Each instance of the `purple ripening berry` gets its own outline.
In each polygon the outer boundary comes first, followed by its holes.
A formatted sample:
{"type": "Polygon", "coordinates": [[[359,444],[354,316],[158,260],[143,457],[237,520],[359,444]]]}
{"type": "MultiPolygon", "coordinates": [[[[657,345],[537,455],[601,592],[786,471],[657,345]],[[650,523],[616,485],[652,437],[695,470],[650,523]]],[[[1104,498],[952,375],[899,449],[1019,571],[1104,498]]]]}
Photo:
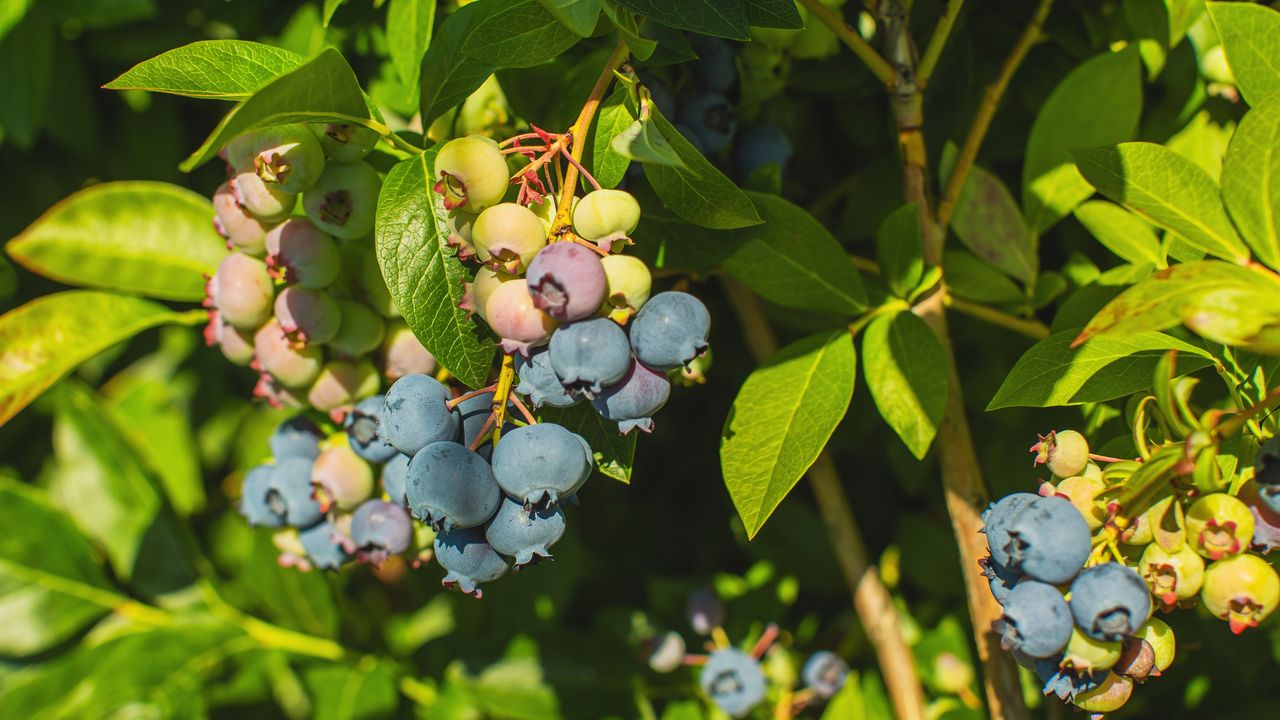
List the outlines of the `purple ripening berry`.
{"type": "Polygon", "coordinates": [[[620,381],[603,389],[602,393],[592,400],[592,405],[602,417],[617,424],[620,432],[625,435],[635,428],[647,433],[652,431],[653,423],[652,416],[666,404],[670,394],[671,385],[666,375],[652,370],[633,359],[630,369],[620,381]]]}
{"type": "Polygon", "coordinates": [[[596,313],[604,300],[607,287],[605,270],[597,253],[587,247],[571,242],[558,242],[550,245],[537,254],[528,266],[526,277],[528,288],[535,306],[558,321],[569,322],[584,319],[596,313]]]}
{"type": "Polygon", "coordinates": [[[351,529],[352,539],[357,548],[359,560],[380,567],[388,556],[402,553],[409,548],[413,533],[411,520],[405,509],[400,505],[378,499],[371,499],[360,505],[353,514],[351,529]]]}

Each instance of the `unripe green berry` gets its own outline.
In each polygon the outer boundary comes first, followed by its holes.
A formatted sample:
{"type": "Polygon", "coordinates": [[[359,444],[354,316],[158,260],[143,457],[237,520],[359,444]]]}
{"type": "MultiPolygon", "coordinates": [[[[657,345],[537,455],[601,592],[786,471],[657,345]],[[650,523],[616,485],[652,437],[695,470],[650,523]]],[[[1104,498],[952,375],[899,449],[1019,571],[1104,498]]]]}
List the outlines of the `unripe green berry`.
{"type": "Polygon", "coordinates": [[[253,170],[236,173],[229,182],[235,200],[249,213],[264,223],[272,223],[285,219],[293,210],[297,201],[297,195],[284,192],[277,185],[265,183],[253,170]]]}
{"type": "Polygon", "coordinates": [[[274,270],[285,283],[295,284],[308,289],[322,289],[330,285],[338,276],[340,267],[340,251],[335,240],[304,217],[291,217],[270,230],[264,239],[268,266],[274,270]]]}
{"type": "Polygon", "coordinates": [[[1089,461],[1089,445],[1083,435],[1073,430],[1051,432],[1030,449],[1036,455],[1035,464],[1045,464],[1055,477],[1065,478],[1082,474],[1086,468],[1089,461]]]}
{"type": "Polygon", "coordinates": [[[314,133],[327,159],[335,162],[344,163],[356,162],[364,158],[376,144],[380,136],[377,132],[360,125],[332,123],[315,123],[309,125],[310,131],[314,133]]]}
{"type": "Polygon", "coordinates": [[[573,223],[575,232],[582,238],[596,243],[606,251],[611,251],[613,242],[627,242],[638,225],[641,212],[640,207],[634,196],[624,191],[612,189],[601,189],[585,194],[573,209],[573,223]]]}
{"type": "Polygon", "coordinates": [[[940,692],[950,694],[958,694],[966,691],[972,686],[975,677],[973,665],[951,652],[941,652],[935,656],[933,664],[933,672],[934,684],[940,692]]]}
{"type": "Polygon", "coordinates": [[[387,287],[375,254],[366,252],[361,260],[359,285],[365,302],[382,317],[392,319],[400,318],[401,314],[394,302],[387,287]]]}
{"type": "Polygon", "coordinates": [[[1176,640],[1172,629],[1162,620],[1152,617],[1135,633],[1134,638],[1143,640],[1152,646],[1155,656],[1155,669],[1162,672],[1171,666],[1176,656],[1176,640]]]}
{"type": "Polygon", "coordinates": [[[1219,560],[1210,564],[1206,571],[1201,597],[1205,607],[1214,616],[1227,620],[1233,633],[1239,634],[1248,628],[1254,627],[1272,613],[1280,599],[1280,578],[1272,566],[1256,555],[1244,553],[1219,560]]]}
{"type": "Polygon", "coordinates": [[[621,324],[625,324],[648,300],[651,290],[652,276],[646,264],[637,257],[625,255],[609,255],[601,259],[606,274],[607,292],[605,302],[600,311],[621,324]]]}
{"type": "Polygon", "coordinates": [[[1103,713],[1112,712],[1123,706],[1132,694],[1133,686],[1133,680],[1109,672],[1107,676],[1097,688],[1079,694],[1071,701],[1078,707],[1091,713],[1103,713]]]}
{"type": "Polygon", "coordinates": [[[433,164],[433,177],[436,181],[435,191],[443,196],[444,204],[447,210],[465,206],[471,212],[479,212],[500,202],[507,191],[509,180],[507,165],[497,143],[490,138],[474,135],[450,140],[438,152],[433,164]]]}
{"type": "Polygon", "coordinates": [[[1247,506],[1237,498],[1223,493],[1213,493],[1202,497],[1190,506],[1185,515],[1185,528],[1188,541],[1195,551],[1207,558],[1215,560],[1246,550],[1253,535],[1255,520],[1247,506]]]}
{"type": "Polygon", "coordinates": [[[1067,497],[1071,502],[1084,517],[1090,529],[1095,530],[1102,526],[1106,518],[1106,513],[1097,506],[1096,497],[1106,489],[1105,483],[1100,478],[1093,478],[1081,475],[1064,478],[1056,487],[1056,493],[1067,497]]]}
{"type": "Polygon", "coordinates": [[[1096,640],[1084,634],[1077,628],[1073,628],[1071,637],[1064,651],[1062,666],[1072,668],[1079,672],[1090,672],[1109,669],[1120,659],[1123,643],[1117,642],[1096,640]]]}
{"type": "Polygon", "coordinates": [[[303,205],[307,216],[316,226],[335,237],[346,240],[353,240],[365,237],[373,230],[378,197],[381,187],[381,181],[375,169],[363,162],[347,163],[332,162],[327,165],[324,172],[312,187],[304,194],[303,205]]]}
{"type": "Polygon", "coordinates": [[[446,241],[447,246],[455,248],[459,259],[466,260],[474,256],[476,251],[472,238],[472,233],[477,214],[469,212],[461,207],[447,212],[446,220],[449,230],[449,235],[446,241]]]}
{"type": "Polygon", "coordinates": [[[355,359],[375,351],[382,343],[385,331],[385,324],[383,319],[365,304],[347,300],[337,300],[341,318],[341,322],[337,334],[327,343],[332,352],[343,359],[355,359]]]}
{"type": "Polygon", "coordinates": [[[1155,542],[1146,547],[1138,564],[1138,569],[1152,593],[1167,611],[1179,603],[1195,597],[1201,589],[1204,577],[1204,560],[1190,547],[1185,545],[1176,552],[1168,552],[1155,542]]]}
{"type": "Polygon", "coordinates": [[[472,238],[478,258],[493,269],[518,274],[524,271],[539,251],[546,246],[547,240],[544,225],[531,210],[515,203],[501,203],[485,209],[476,219],[472,231],[472,238]]]}
{"type": "Polygon", "coordinates": [[[296,195],[311,187],[325,168],[324,152],[313,133],[302,124],[288,124],[252,130],[232,140],[227,147],[227,157],[238,173],[253,172],[269,186],[273,186],[285,193],[296,195]]]}

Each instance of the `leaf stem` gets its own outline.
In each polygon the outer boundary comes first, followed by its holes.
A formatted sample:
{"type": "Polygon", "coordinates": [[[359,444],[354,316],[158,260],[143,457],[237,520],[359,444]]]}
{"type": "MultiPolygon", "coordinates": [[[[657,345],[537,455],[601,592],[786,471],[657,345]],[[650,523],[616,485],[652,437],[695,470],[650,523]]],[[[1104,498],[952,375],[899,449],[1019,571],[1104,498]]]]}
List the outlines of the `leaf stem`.
{"type": "Polygon", "coordinates": [[[947,5],[939,19],[927,46],[917,66],[917,82],[921,88],[926,88],[951,32],[964,5],[964,0],[948,0],[947,5]]]}
{"type": "Polygon", "coordinates": [[[1040,0],[1040,4],[1004,63],[997,78],[985,89],[983,99],[961,149],[937,207],[936,216],[939,225],[944,229],[948,226],[969,171],[975,160],[997,110],[1001,99],[1011,80],[1032,46],[1040,37],[1043,26],[1053,4],[1053,0],[1040,0]]]}
{"type": "Polygon", "coordinates": [[[856,30],[849,26],[838,12],[822,3],[821,0],[798,0],[809,12],[836,34],[836,35],[877,78],[885,87],[892,88],[897,84],[899,77],[895,69],[860,36],[856,30]]]}
{"type": "Polygon", "coordinates": [[[397,133],[393,131],[383,136],[392,146],[400,150],[411,154],[418,155],[423,153],[424,149],[417,146],[409,142],[403,138],[397,133]]]}
{"type": "Polygon", "coordinates": [[[994,308],[962,299],[946,293],[943,298],[944,305],[957,311],[982,320],[996,326],[1011,330],[1031,339],[1036,340],[1042,340],[1050,336],[1050,328],[1038,320],[1021,318],[994,308]]]}
{"type": "MultiPolygon", "coordinates": [[[[901,631],[902,622],[890,596],[869,556],[835,465],[827,451],[823,450],[806,474],[816,497],[817,503],[860,621],[875,649],[881,672],[899,720],[921,720],[926,716],[924,698],[912,653],[901,631]]],[[[724,276],[720,282],[736,314],[749,350],[757,363],[762,363],[777,351],[778,343],[758,298],[736,280],[724,276]]]]}

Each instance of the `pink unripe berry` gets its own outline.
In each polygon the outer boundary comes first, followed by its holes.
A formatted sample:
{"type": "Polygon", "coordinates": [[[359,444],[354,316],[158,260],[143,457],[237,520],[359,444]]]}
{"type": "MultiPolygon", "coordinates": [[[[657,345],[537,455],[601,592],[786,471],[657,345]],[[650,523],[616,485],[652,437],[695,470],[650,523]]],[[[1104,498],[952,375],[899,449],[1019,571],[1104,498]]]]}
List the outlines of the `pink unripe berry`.
{"type": "Polygon", "coordinates": [[[289,340],[297,345],[329,342],[341,328],[342,313],[338,305],[327,292],[310,290],[296,286],[290,286],[281,291],[277,297],[274,306],[275,316],[289,340]]]}
{"type": "Polygon", "coordinates": [[[274,287],[265,263],[242,253],[231,253],[223,259],[208,286],[208,304],[217,309],[225,322],[242,329],[252,329],[258,327],[270,316],[274,287]]]}
{"type": "Polygon", "coordinates": [[[605,269],[598,254],[584,246],[571,242],[557,242],[541,250],[527,267],[526,280],[535,306],[558,321],[569,322],[586,318],[596,313],[605,297],[607,283],[605,269]]]}
{"type": "Polygon", "coordinates": [[[250,214],[264,222],[272,223],[283,219],[291,213],[296,204],[297,195],[284,192],[273,184],[267,184],[252,170],[237,172],[229,182],[234,198],[250,214]]]}
{"type": "Polygon", "coordinates": [[[214,223],[216,231],[229,241],[231,247],[253,256],[262,256],[265,251],[265,239],[269,226],[245,210],[237,201],[228,181],[219,186],[212,199],[215,212],[214,223]]]}
{"type": "Polygon", "coordinates": [[[331,236],[321,231],[306,218],[294,217],[286,220],[270,230],[265,237],[266,262],[286,283],[299,285],[308,289],[324,289],[338,277],[340,254],[337,244],[331,236]]]}
{"type": "Polygon", "coordinates": [[[496,142],[489,138],[474,135],[451,140],[438,151],[433,164],[434,191],[442,195],[446,210],[464,206],[471,212],[478,212],[501,201],[509,185],[509,176],[506,161],[496,142]]]}
{"type": "Polygon", "coordinates": [[[266,401],[274,409],[288,408],[293,409],[299,409],[305,407],[305,400],[292,390],[283,386],[277,379],[266,373],[262,373],[259,378],[253,390],[253,396],[266,401]]]}
{"type": "Polygon", "coordinates": [[[487,267],[481,267],[476,273],[473,281],[464,284],[464,296],[458,307],[485,319],[484,309],[489,298],[501,283],[516,279],[516,276],[502,271],[496,271],[487,267]]]}
{"type": "Polygon", "coordinates": [[[255,358],[260,370],[270,374],[279,385],[290,388],[305,387],[313,381],[319,373],[322,365],[322,353],[318,346],[296,347],[286,336],[279,323],[273,319],[258,330],[254,337],[255,358]]]}
{"type": "Polygon", "coordinates": [[[449,230],[449,234],[445,244],[456,249],[458,258],[465,260],[474,256],[476,251],[472,238],[472,232],[477,215],[461,208],[448,211],[445,219],[449,230]]]}
{"type": "Polygon", "coordinates": [[[1101,527],[1106,517],[1106,512],[1098,506],[1096,500],[1099,494],[1106,490],[1106,485],[1100,478],[1078,475],[1065,478],[1056,486],[1056,494],[1064,496],[1081,512],[1091,530],[1095,530],[1101,527]]]}
{"type": "Polygon", "coordinates": [[[253,358],[254,350],[252,333],[238,329],[230,325],[223,320],[220,313],[215,310],[210,313],[210,318],[204,333],[206,344],[211,347],[217,345],[226,358],[235,365],[248,366],[253,358]]]}
{"type": "Polygon", "coordinates": [[[547,343],[558,324],[555,320],[536,308],[528,291],[526,280],[520,279],[503,283],[493,291],[485,306],[485,316],[492,329],[502,338],[500,344],[504,353],[518,352],[527,358],[530,349],[547,343]]]}
{"type": "Polygon", "coordinates": [[[390,383],[406,375],[418,373],[432,375],[436,371],[437,363],[432,355],[421,343],[405,323],[400,322],[388,328],[381,352],[383,361],[383,375],[390,383]]]}
{"type": "Polygon", "coordinates": [[[356,402],[377,392],[380,381],[378,374],[371,362],[364,360],[358,362],[334,361],[326,363],[308,391],[307,400],[316,409],[330,414],[348,408],[356,402]]]}
{"type": "Polygon", "coordinates": [[[330,441],[317,457],[312,468],[311,478],[313,485],[317,486],[316,496],[326,512],[334,505],[341,510],[352,510],[372,494],[374,479],[372,467],[352,450],[344,434],[339,438],[330,441]]]}
{"type": "Polygon", "coordinates": [[[385,321],[371,309],[362,303],[346,300],[337,300],[341,317],[340,325],[336,335],[328,341],[329,348],[336,355],[346,359],[355,359],[373,352],[381,345],[385,332],[385,321]]]}
{"type": "Polygon", "coordinates": [[[518,274],[527,268],[539,251],[545,247],[547,241],[545,227],[540,219],[528,208],[514,203],[502,203],[485,209],[476,219],[472,231],[472,241],[480,260],[495,269],[499,269],[518,274]]]}

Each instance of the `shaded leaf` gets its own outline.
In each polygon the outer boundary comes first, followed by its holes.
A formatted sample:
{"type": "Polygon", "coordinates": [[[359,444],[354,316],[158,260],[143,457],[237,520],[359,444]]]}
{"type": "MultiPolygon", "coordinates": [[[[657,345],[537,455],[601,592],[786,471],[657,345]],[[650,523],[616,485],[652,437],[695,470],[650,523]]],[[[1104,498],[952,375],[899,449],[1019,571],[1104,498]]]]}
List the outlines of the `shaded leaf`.
{"type": "Polygon", "coordinates": [[[502,2],[488,1],[488,15],[476,23],[461,47],[463,53],[480,61],[498,67],[530,67],[553,59],[577,43],[579,36],[565,26],[537,0],[506,0],[502,2]]]}
{"type": "Polygon", "coordinates": [[[920,282],[923,274],[923,259],[920,235],[918,205],[913,202],[902,206],[890,213],[876,231],[877,256],[882,276],[896,296],[906,298],[920,282]]]}
{"type": "Polygon", "coordinates": [[[804,27],[804,21],[801,16],[794,0],[751,0],[746,3],[746,12],[749,25],[753,27],[788,29],[800,29],[804,27]]]}
{"type": "Polygon", "coordinates": [[[925,322],[909,311],[877,317],[863,331],[863,370],[868,389],[881,415],[917,458],[923,458],[929,449],[946,408],[948,388],[948,358],[940,342],[925,322]]]}
{"type": "Polygon", "coordinates": [[[1038,272],[1039,264],[1034,241],[1025,224],[1020,210],[1009,191],[997,176],[978,166],[972,166],[966,178],[964,186],[957,200],[951,226],[964,245],[988,263],[1024,283],[1029,283],[1038,272]]]}
{"type": "Polygon", "coordinates": [[[139,63],[102,87],[112,90],[139,90],[208,99],[243,100],[274,79],[303,65],[305,58],[288,50],[261,43],[241,40],[204,40],[181,46],[139,63]]]}
{"type": "Polygon", "coordinates": [[[589,37],[594,30],[603,5],[603,0],[538,0],[542,5],[558,20],[567,28],[581,37],[589,37]]]}
{"type": "Polygon", "coordinates": [[[1015,304],[1025,301],[1024,292],[1011,280],[971,254],[963,251],[948,250],[943,253],[943,269],[949,292],[960,297],[987,304],[1015,304]]]}
{"type": "Polygon", "coordinates": [[[592,173],[602,187],[611,188],[615,187],[622,181],[630,164],[630,159],[612,148],[612,141],[621,132],[631,126],[635,119],[627,103],[629,92],[625,85],[619,83],[607,100],[600,107],[592,133],[592,173]]]}
{"type": "Polygon", "coordinates": [[[639,432],[632,432],[624,435],[619,432],[617,424],[606,420],[587,401],[567,408],[555,408],[547,406],[538,411],[539,418],[560,425],[584,438],[592,448],[596,470],[606,476],[624,483],[630,483],[637,440],[639,432]]]}
{"type": "Polygon", "coordinates": [[[305,673],[305,681],[310,690],[315,709],[314,720],[369,720],[392,716],[398,705],[397,675],[394,668],[386,662],[380,662],[372,656],[365,656],[352,665],[330,664],[311,666],[305,673]]]}
{"type": "Polygon", "coordinates": [[[406,87],[414,88],[419,85],[422,59],[430,44],[435,22],[437,0],[390,0],[387,11],[386,38],[388,53],[401,81],[406,87]]]}
{"type": "Polygon", "coordinates": [[[475,57],[464,54],[463,47],[479,24],[488,17],[492,1],[479,0],[461,7],[446,18],[433,38],[422,60],[420,71],[420,113],[423,127],[428,127],[440,115],[465,99],[480,86],[498,68],[475,57]]]}
{"type": "Polygon", "coordinates": [[[1231,139],[1222,172],[1222,195],[1235,225],[1260,261],[1274,268],[1280,268],[1280,160],[1280,97],[1270,97],[1258,104],[1244,116],[1231,139]]]}
{"type": "Polygon", "coordinates": [[[738,393],[725,425],[720,448],[721,465],[727,488],[750,537],[754,536],[815,460],[847,410],[854,389],[856,358],[852,342],[846,330],[812,335],[782,349],[749,376],[738,393]]]}
{"type": "Polygon", "coordinates": [[[675,28],[737,40],[749,39],[746,5],[742,0],[618,0],[621,4],[626,5],[642,16],[675,28]]]}
{"type": "Polygon", "coordinates": [[[1251,3],[1209,2],[1206,6],[1220,38],[1232,73],[1244,99],[1252,106],[1256,106],[1269,96],[1280,91],[1280,12],[1266,6],[1251,3]]]}
{"type": "Polygon", "coordinates": [[[198,301],[204,298],[206,278],[212,275],[227,252],[224,241],[212,227],[213,208],[209,200],[178,186],[158,182],[130,181],[106,183],[89,187],[60,201],[7,244],[6,250],[13,259],[31,271],[67,283],[129,292],[170,300],[198,301]]]}
{"type": "Polygon", "coordinates": [[[1103,201],[1088,201],[1073,211],[1076,218],[1102,245],[1122,259],[1135,264],[1149,263],[1155,265],[1164,265],[1165,259],[1159,239],[1150,225],[1140,217],[1114,204],[1103,201]]]}
{"type": "Polygon", "coordinates": [[[690,222],[701,226],[719,229],[734,229],[758,224],[762,221],[748,196],[704,157],[664,118],[656,107],[652,107],[651,121],[679,156],[684,166],[679,168],[649,163],[644,165],[644,174],[662,201],[673,213],[690,222]]]}
{"type": "Polygon", "coordinates": [[[302,572],[294,568],[282,567],[277,560],[280,552],[272,541],[272,532],[266,529],[254,529],[252,544],[244,578],[269,618],[282,625],[311,634],[329,637],[336,636],[339,626],[339,616],[333,589],[326,573],[320,571],[302,572]]]}

